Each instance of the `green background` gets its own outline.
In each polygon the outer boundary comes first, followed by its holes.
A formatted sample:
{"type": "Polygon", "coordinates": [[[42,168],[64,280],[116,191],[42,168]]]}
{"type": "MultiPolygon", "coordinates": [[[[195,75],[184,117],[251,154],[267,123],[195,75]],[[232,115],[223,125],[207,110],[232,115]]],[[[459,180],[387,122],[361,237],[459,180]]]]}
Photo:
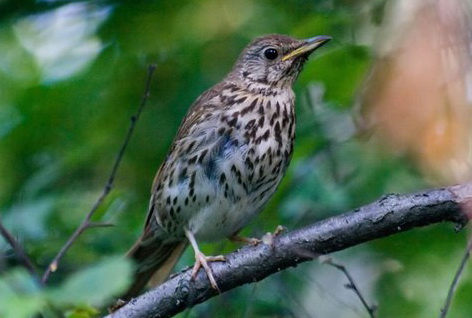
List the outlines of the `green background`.
{"type": "MultiPolygon", "coordinates": [[[[223,78],[245,45],[259,35],[279,32],[303,39],[322,34],[330,35],[335,39],[314,54],[296,83],[298,128],[294,158],[282,185],[263,213],[243,233],[258,237],[280,225],[293,229],[368,203],[385,193],[415,191],[433,186],[425,181],[411,160],[377,149],[356,136],[352,118],[353,104],[374,60],[374,41],[364,38],[382,25],[387,10],[384,1],[187,1],[30,1],[0,0],[0,217],[5,226],[17,237],[40,271],[44,270],[99,196],[144,90],[147,67],[151,62],[157,65],[148,102],[121,164],[113,191],[94,217],[94,221],[114,223],[115,227],[90,229],[80,237],[52,275],[46,289],[40,289],[21,267],[9,246],[0,240],[0,317],[30,317],[39,311],[44,317],[90,317],[128,283],[129,265],[120,258],[139,235],[146,212],[152,180],[188,107],[199,94],[223,78]]],[[[414,230],[337,253],[333,257],[348,268],[368,300],[378,305],[379,317],[434,317],[438,315],[465,245],[465,233],[455,234],[450,224],[414,230]]],[[[233,290],[183,313],[182,317],[367,317],[358,299],[343,285],[348,282],[341,273],[326,265],[313,261],[272,276],[263,281],[233,290]]],[[[472,310],[470,273],[466,272],[455,298],[449,317],[470,317],[472,310]]],[[[231,252],[239,246],[228,242],[201,245],[207,254],[231,252]]],[[[178,265],[180,269],[193,263],[193,254],[188,250],[178,265]]]]}

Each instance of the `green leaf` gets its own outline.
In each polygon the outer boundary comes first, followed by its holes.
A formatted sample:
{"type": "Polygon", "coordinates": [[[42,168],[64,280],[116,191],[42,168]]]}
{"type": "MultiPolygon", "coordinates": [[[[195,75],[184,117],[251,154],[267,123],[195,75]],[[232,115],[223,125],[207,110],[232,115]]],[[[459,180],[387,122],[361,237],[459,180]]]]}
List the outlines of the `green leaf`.
{"type": "Polygon", "coordinates": [[[88,318],[95,317],[99,312],[99,311],[93,308],[89,307],[84,307],[86,308],[77,308],[66,312],[65,314],[65,318],[88,318]]]}
{"type": "Polygon", "coordinates": [[[72,275],[57,289],[51,291],[49,295],[52,302],[61,305],[81,305],[99,307],[106,304],[108,300],[112,299],[114,295],[118,294],[126,288],[130,282],[131,278],[131,271],[132,267],[129,261],[120,256],[115,256],[107,259],[90,267],[80,271],[72,275]]]}
{"type": "Polygon", "coordinates": [[[28,318],[33,316],[39,312],[45,305],[44,298],[30,275],[23,269],[15,269],[8,272],[0,277],[0,317],[5,318],[28,318]]]}

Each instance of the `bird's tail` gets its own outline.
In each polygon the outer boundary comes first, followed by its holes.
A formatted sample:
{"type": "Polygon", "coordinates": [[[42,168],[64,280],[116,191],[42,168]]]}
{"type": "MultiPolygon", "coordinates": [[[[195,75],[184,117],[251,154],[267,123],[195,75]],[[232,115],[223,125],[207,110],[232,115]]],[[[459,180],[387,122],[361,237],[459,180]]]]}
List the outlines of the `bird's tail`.
{"type": "Polygon", "coordinates": [[[127,300],[138,295],[150,281],[151,286],[159,285],[165,281],[188,244],[186,241],[169,241],[162,229],[151,231],[144,231],[143,235],[138,240],[128,252],[127,257],[131,258],[136,264],[136,268],[133,282],[128,289],[120,298],[123,300],[127,300]]]}

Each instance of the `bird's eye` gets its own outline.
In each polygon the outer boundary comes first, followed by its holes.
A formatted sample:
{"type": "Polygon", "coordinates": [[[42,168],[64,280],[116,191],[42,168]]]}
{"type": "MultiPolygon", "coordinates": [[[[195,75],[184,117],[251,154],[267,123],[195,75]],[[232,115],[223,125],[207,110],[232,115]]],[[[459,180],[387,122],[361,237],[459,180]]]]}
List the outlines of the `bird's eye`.
{"type": "Polygon", "coordinates": [[[265,50],[264,53],[265,58],[267,58],[269,60],[273,60],[277,58],[278,57],[278,53],[276,49],[272,48],[269,48],[265,50]]]}

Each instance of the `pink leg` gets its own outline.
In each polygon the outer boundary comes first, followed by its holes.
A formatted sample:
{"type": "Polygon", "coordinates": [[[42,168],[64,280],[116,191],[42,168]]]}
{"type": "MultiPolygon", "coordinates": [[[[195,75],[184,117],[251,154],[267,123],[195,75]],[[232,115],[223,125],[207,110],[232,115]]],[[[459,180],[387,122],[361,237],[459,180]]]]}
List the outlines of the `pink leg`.
{"type": "Polygon", "coordinates": [[[219,289],[210,267],[209,268],[208,262],[215,261],[225,261],[225,257],[221,255],[217,256],[205,256],[199,249],[198,245],[192,232],[186,229],[185,234],[193,248],[195,253],[195,257],[196,261],[193,268],[192,273],[192,277],[194,280],[196,276],[200,267],[203,267],[211,284],[212,288],[219,291],[219,289]]]}

